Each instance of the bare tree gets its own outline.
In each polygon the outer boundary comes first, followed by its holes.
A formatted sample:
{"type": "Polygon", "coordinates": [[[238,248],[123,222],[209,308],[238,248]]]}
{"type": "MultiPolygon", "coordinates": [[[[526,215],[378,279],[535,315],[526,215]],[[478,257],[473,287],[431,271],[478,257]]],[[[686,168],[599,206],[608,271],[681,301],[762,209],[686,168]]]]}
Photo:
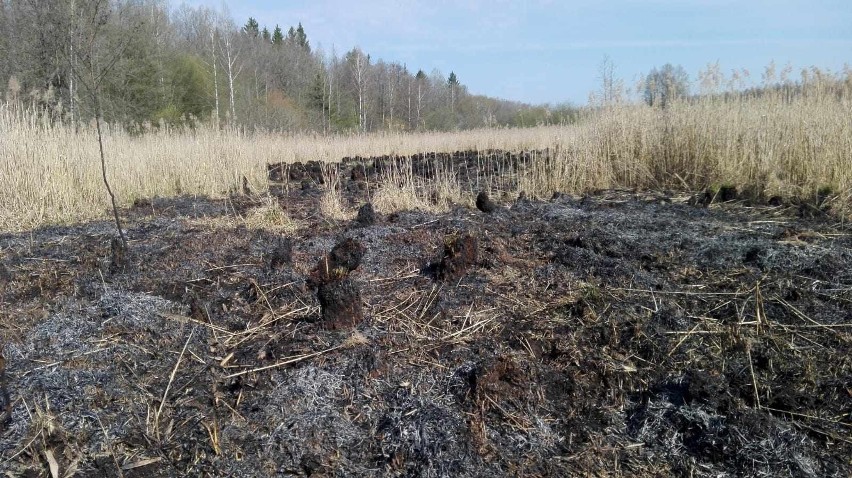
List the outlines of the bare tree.
{"type": "Polygon", "coordinates": [[[600,98],[596,98],[602,106],[606,106],[622,102],[624,98],[624,85],[622,80],[615,78],[615,65],[611,58],[607,55],[605,55],[599,66],[599,79],[601,82],[600,98]]]}
{"type": "Polygon", "coordinates": [[[78,23],[74,19],[77,13],[76,0],[71,0],[69,5],[70,9],[69,16],[72,20],[69,24],[68,58],[69,66],[71,73],[68,77],[69,83],[69,103],[71,123],[75,129],[77,125],[77,109],[75,82],[75,76],[74,72],[77,67],[77,54],[75,50],[75,46],[78,42],[75,25],[78,23]]]}
{"type": "Polygon", "coordinates": [[[428,78],[426,74],[423,70],[419,70],[415,77],[416,87],[417,87],[416,106],[416,126],[417,128],[421,127],[422,120],[421,115],[424,100],[428,86],[428,78]]]}
{"type": "MultiPolygon", "coordinates": [[[[104,80],[127,49],[129,35],[125,35],[125,39],[116,46],[101,44],[110,17],[113,12],[108,0],[93,0],[78,10],[76,5],[71,18],[73,23],[79,21],[78,28],[79,36],[68,41],[81,41],[78,50],[79,62],[72,61],[73,72],[90,96],[94,110],[94,117],[96,126],[103,183],[110,198],[114,219],[121,243],[121,247],[126,249],[127,242],[118,212],[115,196],[108,180],[102,132],[102,120],[103,112],[101,104],[100,89],[104,80]],[[83,68],[76,68],[79,64],[83,68]]],[[[142,25],[136,25],[137,30],[142,25]]]]}
{"type": "Polygon", "coordinates": [[[348,55],[348,60],[354,84],[357,101],[357,105],[359,121],[359,128],[362,132],[366,131],[367,125],[366,102],[366,94],[368,83],[369,64],[370,60],[369,56],[365,55],[359,48],[354,48],[348,55]]]}
{"type": "Polygon", "coordinates": [[[412,85],[413,77],[406,72],[407,82],[407,121],[409,129],[413,129],[412,122],[412,85]]]}
{"type": "Polygon", "coordinates": [[[225,63],[228,85],[230,113],[230,122],[237,122],[235,102],[235,94],[234,83],[241,72],[243,67],[238,63],[241,52],[235,42],[237,33],[230,28],[222,37],[223,52],[226,61],[225,63]]]}
{"type": "Polygon", "coordinates": [[[644,97],[647,104],[653,106],[657,106],[665,108],[671,104],[674,100],[685,97],[688,93],[689,87],[689,78],[683,67],[666,64],[658,70],[656,68],[651,71],[646,78],[644,88],[644,97]]]}

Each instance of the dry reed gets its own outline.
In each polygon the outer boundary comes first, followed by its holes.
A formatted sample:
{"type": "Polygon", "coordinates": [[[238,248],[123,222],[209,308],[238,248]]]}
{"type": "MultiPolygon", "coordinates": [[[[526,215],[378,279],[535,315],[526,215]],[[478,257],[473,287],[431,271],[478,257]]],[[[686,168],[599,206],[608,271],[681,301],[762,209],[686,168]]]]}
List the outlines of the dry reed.
{"type": "MultiPolygon", "coordinates": [[[[135,198],[184,194],[218,196],[239,190],[244,175],[256,192],[267,188],[265,163],[316,160],[331,162],[346,156],[407,155],[424,152],[501,149],[510,151],[550,149],[549,160],[537,154],[525,166],[516,187],[541,198],[555,191],[572,192],[615,187],[697,189],[727,182],[758,196],[808,197],[829,188],[839,209],[850,210],[852,178],[852,82],[846,81],[839,90],[812,88],[792,97],[769,93],[761,96],[706,97],[698,100],[676,102],[666,109],[628,103],[587,111],[579,124],[518,129],[486,129],[446,133],[381,133],[362,135],[337,135],[253,133],[200,126],[194,129],[159,129],[138,136],[114,127],[106,129],[105,142],[109,175],[121,205],[129,205],[135,198]]],[[[46,225],[106,217],[108,203],[99,176],[94,128],[52,123],[37,114],[13,105],[0,105],[0,230],[18,231],[46,225]]],[[[428,191],[402,170],[398,179],[373,192],[376,203],[381,210],[410,207],[441,207],[449,201],[465,202],[451,171],[442,171],[436,184],[428,191]]],[[[482,178],[486,187],[502,182],[500,177],[482,178]]],[[[329,203],[330,209],[341,211],[342,205],[329,203]]]]}

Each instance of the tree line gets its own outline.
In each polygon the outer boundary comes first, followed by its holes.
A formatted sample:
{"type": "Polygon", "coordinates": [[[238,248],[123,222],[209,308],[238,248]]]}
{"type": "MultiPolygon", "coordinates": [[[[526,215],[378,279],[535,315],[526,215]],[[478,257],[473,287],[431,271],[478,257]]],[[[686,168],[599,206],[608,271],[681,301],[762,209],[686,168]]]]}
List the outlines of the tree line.
{"type": "Polygon", "coordinates": [[[526,126],[572,122],[579,112],[571,106],[534,106],[470,93],[455,73],[415,70],[401,63],[376,59],[356,46],[341,54],[316,48],[300,22],[292,26],[262,25],[253,17],[239,24],[225,11],[182,5],[174,9],[167,0],[0,0],[0,82],[6,102],[36,107],[52,119],[77,124],[91,120],[96,110],[86,85],[97,79],[101,115],[107,122],[140,129],[165,125],[210,123],[254,129],[318,131],[447,130],[494,126],[526,126]]]}

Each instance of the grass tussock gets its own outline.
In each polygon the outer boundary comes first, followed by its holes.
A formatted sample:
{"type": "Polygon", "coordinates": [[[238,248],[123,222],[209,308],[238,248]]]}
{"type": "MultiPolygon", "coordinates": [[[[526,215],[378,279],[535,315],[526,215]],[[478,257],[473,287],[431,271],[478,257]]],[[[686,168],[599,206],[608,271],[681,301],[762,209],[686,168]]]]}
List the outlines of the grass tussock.
{"type": "Polygon", "coordinates": [[[209,229],[226,229],[245,228],[251,230],[262,230],[287,234],[294,234],[303,228],[303,224],[289,215],[281,206],[275,198],[270,196],[262,196],[256,206],[248,208],[241,214],[235,211],[221,216],[201,217],[187,220],[194,226],[209,229]]]}
{"type": "MultiPolygon", "coordinates": [[[[123,206],[140,197],[198,194],[217,196],[239,189],[243,175],[253,190],[266,190],[266,163],[316,160],[331,162],[346,156],[396,155],[476,149],[529,150],[550,149],[549,160],[529,160],[516,186],[534,196],[545,197],[555,191],[574,192],[611,187],[700,189],[720,184],[732,184],[753,196],[816,197],[820,190],[832,191],[828,198],[834,209],[849,212],[852,170],[852,79],[848,72],[826,89],[823,79],[799,85],[795,96],[771,90],[761,95],[710,96],[672,103],[664,109],[638,104],[621,104],[588,110],[578,124],[520,129],[488,129],[446,133],[382,133],[363,135],[320,136],[313,134],[248,133],[200,126],[194,129],[162,129],[138,136],[116,128],[107,128],[105,142],[109,178],[123,206]]],[[[0,203],[0,229],[21,230],[52,223],[62,223],[104,217],[108,206],[100,175],[94,128],[51,123],[35,113],[12,105],[0,105],[0,203]]],[[[450,171],[441,172],[427,192],[400,168],[396,182],[390,181],[374,192],[376,208],[384,212],[406,207],[445,208],[450,202],[467,202],[450,171]]],[[[328,188],[323,212],[333,218],[349,217],[335,188],[328,188]]],[[[502,178],[493,174],[482,179],[485,188],[501,184],[502,178]]]]}
{"type": "Polygon", "coordinates": [[[353,218],[355,213],[347,208],[341,192],[340,171],[338,165],[332,164],[328,164],[323,167],[324,189],[320,202],[320,211],[324,217],[334,221],[345,221],[353,218]]]}
{"type": "Polygon", "coordinates": [[[380,183],[372,196],[372,202],[378,212],[386,214],[401,210],[417,209],[430,212],[444,212],[453,204],[472,204],[468,194],[464,193],[452,170],[441,164],[436,164],[432,179],[428,180],[423,179],[414,174],[412,160],[405,159],[400,162],[392,164],[387,171],[383,173],[380,183]]]}
{"type": "Polygon", "coordinates": [[[280,205],[276,199],[268,196],[265,196],[260,205],[247,211],[243,220],[245,226],[250,229],[262,229],[290,234],[294,233],[301,227],[297,220],[292,219],[280,205]]]}

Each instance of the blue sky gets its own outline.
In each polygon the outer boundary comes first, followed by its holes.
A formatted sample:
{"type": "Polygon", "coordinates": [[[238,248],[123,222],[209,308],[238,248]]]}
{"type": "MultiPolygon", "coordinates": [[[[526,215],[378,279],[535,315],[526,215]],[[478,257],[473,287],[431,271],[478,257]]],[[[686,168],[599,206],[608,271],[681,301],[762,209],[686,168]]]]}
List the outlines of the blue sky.
{"type": "MultiPolygon", "coordinates": [[[[285,30],[301,21],[313,46],[342,53],[357,45],[375,58],[404,63],[413,71],[439,69],[446,74],[453,70],[471,92],[532,103],[586,102],[589,92],[599,87],[599,66],[607,55],[615,65],[615,74],[631,87],[643,73],[668,62],[682,65],[693,80],[708,63],[720,61],[723,71],[746,68],[758,82],[764,67],[772,60],[781,67],[789,62],[797,73],[801,67],[814,66],[840,71],[845,63],[852,63],[852,0],[810,1],[784,0],[680,0],[557,1],[551,0],[508,1],[504,0],[395,0],[267,0],[224,1],[236,23],[243,24],[250,15],[271,28],[278,23],[285,30]]],[[[189,5],[201,4],[221,9],[223,0],[188,0],[189,5]]]]}

